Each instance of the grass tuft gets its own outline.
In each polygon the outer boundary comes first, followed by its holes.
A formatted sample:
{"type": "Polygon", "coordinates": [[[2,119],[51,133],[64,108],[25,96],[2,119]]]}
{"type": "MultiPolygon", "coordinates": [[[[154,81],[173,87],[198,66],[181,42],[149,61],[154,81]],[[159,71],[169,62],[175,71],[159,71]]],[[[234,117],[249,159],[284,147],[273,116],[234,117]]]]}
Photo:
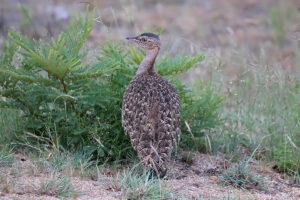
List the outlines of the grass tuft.
{"type": "MultiPolygon", "coordinates": [[[[88,157],[85,153],[79,152],[73,153],[65,151],[63,152],[49,152],[46,154],[39,154],[41,155],[32,154],[30,157],[31,163],[30,168],[30,172],[31,174],[44,173],[49,172],[54,174],[59,173],[63,173],[71,176],[76,175],[84,176],[87,175],[88,177],[91,170],[95,165],[95,161],[91,160],[92,156],[88,157]]],[[[93,172],[92,174],[96,175],[93,172]]]]}
{"type": "Polygon", "coordinates": [[[262,178],[256,175],[248,168],[247,163],[248,162],[243,161],[235,165],[234,165],[229,168],[222,173],[219,178],[226,185],[231,185],[238,188],[246,190],[253,189],[257,189],[266,190],[266,187],[264,186],[262,178]]]}
{"type": "Polygon", "coordinates": [[[46,179],[38,184],[32,184],[33,192],[39,195],[43,195],[52,196],[60,198],[70,197],[73,198],[77,196],[83,192],[74,191],[76,190],[74,188],[68,177],[61,178],[55,177],[54,177],[50,179],[46,179]]]}
{"type": "Polygon", "coordinates": [[[1,150],[0,153],[0,167],[11,166],[15,161],[14,157],[10,151],[6,151],[5,149],[3,150],[1,150]]]}
{"type": "Polygon", "coordinates": [[[223,173],[220,177],[220,178],[225,184],[229,184],[239,188],[246,189],[252,188],[257,186],[259,184],[259,180],[254,176],[250,172],[243,164],[237,164],[239,165],[230,168],[223,173]]]}
{"type": "Polygon", "coordinates": [[[0,195],[1,193],[5,193],[7,194],[13,191],[14,191],[15,181],[7,172],[8,171],[0,171],[0,195]]]}
{"type": "Polygon", "coordinates": [[[152,176],[150,172],[143,171],[141,174],[137,168],[132,169],[126,169],[122,171],[117,173],[113,176],[103,179],[102,182],[105,183],[106,188],[115,192],[121,192],[121,199],[174,199],[174,194],[163,186],[163,180],[156,179],[152,176]]]}

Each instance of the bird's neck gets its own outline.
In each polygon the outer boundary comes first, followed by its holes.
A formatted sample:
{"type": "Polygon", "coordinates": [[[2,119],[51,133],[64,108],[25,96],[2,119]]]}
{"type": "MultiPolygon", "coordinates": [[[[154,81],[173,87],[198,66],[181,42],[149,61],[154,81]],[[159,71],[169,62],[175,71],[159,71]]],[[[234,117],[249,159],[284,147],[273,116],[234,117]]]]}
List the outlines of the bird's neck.
{"type": "Polygon", "coordinates": [[[140,64],[137,73],[136,71],[136,75],[147,74],[155,74],[156,72],[154,67],[154,63],[159,51],[159,48],[155,48],[151,50],[148,50],[145,52],[146,54],[144,58],[140,64]]]}

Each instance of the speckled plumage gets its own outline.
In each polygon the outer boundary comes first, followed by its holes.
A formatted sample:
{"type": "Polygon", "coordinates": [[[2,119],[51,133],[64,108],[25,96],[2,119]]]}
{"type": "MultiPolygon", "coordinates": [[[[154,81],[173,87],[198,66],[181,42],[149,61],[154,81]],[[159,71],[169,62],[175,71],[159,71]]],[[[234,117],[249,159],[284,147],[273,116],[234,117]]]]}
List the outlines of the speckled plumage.
{"type": "MultiPolygon", "coordinates": [[[[172,149],[176,142],[177,138],[180,133],[180,100],[175,88],[165,79],[153,70],[148,67],[148,71],[144,71],[143,73],[139,73],[132,79],[127,88],[123,97],[122,116],[122,123],[126,134],[129,133],[133,147],[138,153],[138,155],[144,165],[149,168],[155,171],[158,176],[163,177],[167,170],[167,164],[171,156],[172,149]]],[[[154,60],[151,66],[153,67],[154,60]]]]}

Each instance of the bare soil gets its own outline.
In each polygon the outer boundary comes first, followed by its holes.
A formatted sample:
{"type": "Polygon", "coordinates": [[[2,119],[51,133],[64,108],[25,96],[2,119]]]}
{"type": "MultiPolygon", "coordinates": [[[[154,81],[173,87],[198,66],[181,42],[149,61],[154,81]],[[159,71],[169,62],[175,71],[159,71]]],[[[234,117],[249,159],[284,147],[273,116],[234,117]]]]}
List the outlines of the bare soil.
{"type": "MultiPolygon", "coordinates": [[[[249,169],[257,176],[261,177],[263,181],[264,189],[260,187],[250,187],[246,190],[239,189],[229,185],[225,185],[220,179],[221,173],[233,164],[228,162],[219,156],[213,156],[205,154],[196,153],[191,164],[177,160],[173,160],[170,164],[170,168],[167,176],[164,181],[166,186],[169,190],[173,191],[175,195],[180,196],[178,199],[247,199],[272,200],[283,199],[300,200],[300,187],[295,187],[281,174],[274,171],[271,166],[266,166],[253,161],[249,165],[249,169]]],[[[11,167],[4,167],[0,168],[2,181],[5,180],[7,188],[4,190],[4,182],[0,183],[2,190],[0,193],[0,199],[6,200],[11,199],[34,199],[49,200],[60,199],[56,197],[48,195],[37,195],[34,191],[32,185],[39,185],[40,183],[53,176],[51,173],[34,169],[30,159],[22,157],[22,161],[18,161],[11,167]],[[5,175],[9,175],[5,179],[5,175]]],[[[80,200],[84,200],[101,199],[105,200],[122,199],[121,192],[109,189],[100,181],[77,175],[74,172],[70,179],[72,184],[77,192],[82,192],[72,198],[80,200]]],[[[103,176],[113,173],[114,170],[106,169],[102,171],[103,176]]]]}

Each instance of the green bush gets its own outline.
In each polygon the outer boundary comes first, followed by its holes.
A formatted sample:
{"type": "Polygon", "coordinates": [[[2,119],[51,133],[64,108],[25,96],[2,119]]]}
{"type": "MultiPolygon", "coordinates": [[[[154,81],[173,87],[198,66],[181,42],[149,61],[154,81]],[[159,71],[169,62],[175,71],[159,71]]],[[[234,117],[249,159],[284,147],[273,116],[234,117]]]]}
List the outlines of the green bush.
{"type": "Polygon", "coordinates": [[[196,150],[200,152],[206,152],[212,150],[212,146],[214,141],[210,139],[210,133],[213,127],[215,127],[221,123],[219,113],[219,109],[222,105],[223,97],[214,93],[213,86],[202,84],[200,90],[199,88],[192,90],[186,87],[181,96],[181,116],[182,114],[181,125],[182,134],[180,137],[180,147],[181,147],[187,150],[196,150]]]}
{"type": "MultiPolygon", "coordinates": [[[[0,59],[0,108],[12,108],[20,110],[20,121],[24,121],[24,129],[19,136],[32,146],[36,143],[47,144],[58,150],[62,148],[70,150],[80,149],[89,155],[94,154],[100,162],[119,160],[135,154],[129,142],[129,137],[124,134],[121,122],[121,107],[123,94],[127,85],[134,75],[138,65],[143,57],[143,53],[131,47],[127,51],[121,43],[113,44],[109,42],[105,45],[100,45],[100,52],[96,63],[87,63],[83,61],[88,52],[81,50],[92,28],[93,15],[87,11],[84,19],[80,14],[71,21],[70,26],[55,39],[51,37],[51,41],[38,40],[31,40],[16,32],[9,32],[9,39],[4,42],[0,59]]],[[[201,136],[201,131],[213,128],[219,120],[216,113],[220,100],[213,97],[212,91],[203,90],[199,97],[194,97],[195,94],[180,81],[176,79],[176,75],[189,69],[205,57],[201,54],[197,55],[171,58],[165,56],[157,65],[158,72],[168,78],[176,87],[180,94],[182,105],[182,120],[188,122],[196,136],[201,136]]],[[[188,138],[190,134],[185,127],[185,123],[182,123],[183,134],[188,138]]]]}
{"type": "Polygon", "coordinates": [[[300,154],[299,150],[295,146],[290,144],[291,139],[286,138],[286,141],[283,141],[278,148],[274,150],[274,157],[278,162],[277,161],[278,169],[279,171],[292,175],[292,174],[296,174],[300,172],[300,154]]]}

